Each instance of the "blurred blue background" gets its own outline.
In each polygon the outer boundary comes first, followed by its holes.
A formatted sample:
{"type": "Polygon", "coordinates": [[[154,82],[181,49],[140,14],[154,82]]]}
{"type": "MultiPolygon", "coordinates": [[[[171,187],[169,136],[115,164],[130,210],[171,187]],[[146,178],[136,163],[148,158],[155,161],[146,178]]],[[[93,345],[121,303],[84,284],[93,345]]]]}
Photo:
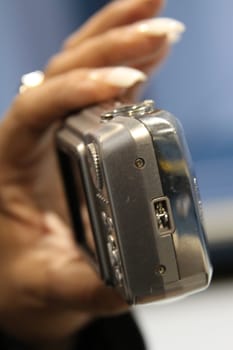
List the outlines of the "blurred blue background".
{"type": "MultiPolygon", "coordinates": [[[[223,198],[233,198],[233,100],[232,96],[233,86],[233,71],[232,67],[233,57],[232,22],[233,4],[232,0],[215,1],[211,0],[198,0],[194,1],[180,0],[169,0],[162,16],[170,16],[181,20],[187,25],[187,30],[181,42],[173,48],[170,56],[160,70],[152,78],[146,88],[144,97],[156,99],[158,107],[167,109],[177,116],[182,121],[194,161],[199,181],[203,201],[216,200],[223,198]]],[[[16,93],[21,75],[27,72],[37,69],[42,69],[50,56],[57,52],[66,36],[76,28],[87,18],[107,1],[103,0],[97,0],[93,2],[73,0],[42,0],[38,2],[30,0],[9,0],[0,2],[0,42],[1,46],[0,65],[0,114],[1,116],[16,93]]]]}
{"type": "Polygon", "coordinates": [[[151,82],[146,93],[156,97],[157,103],[175,114],[182,121],[194,161],[200,185],[201,193],[204,200],[215,200],[219,198],[233,198],[233,99],[232,95],[233,89],[233,33],[232,26],[233,2],[229,0],[216,1],[211,0],[179,1],[169,0],[163,15],[174,17],[183,21],[187,25],[187,30],[182,40],[173,50],[170,57],[157,76],[151,82]]]}

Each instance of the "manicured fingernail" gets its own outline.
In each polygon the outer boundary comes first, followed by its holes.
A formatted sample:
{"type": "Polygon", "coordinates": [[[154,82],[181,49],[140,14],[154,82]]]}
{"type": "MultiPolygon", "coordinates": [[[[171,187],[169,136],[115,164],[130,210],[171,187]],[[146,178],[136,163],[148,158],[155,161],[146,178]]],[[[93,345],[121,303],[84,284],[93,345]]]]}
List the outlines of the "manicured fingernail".
{"type": "Polygon", "coordinates": [[[182,34],[185,30],[186,29],[185,25],[181,22],[177,20],[171,18],[161,17],[162,18],[158,18],[146,20],[140,22],[134,25],[138,31],[149,35],[159,36],[160,35],[166,35],[169,42],[172,43],[176,43],[180,39],[182,34]]]}
{"type": "Polygon", "coordinates": [[[100,68],[100,69],[93,71],[91,75],[91,79],[99,80],[100,79],[111,85],[122,88],[128,88],[133,86],[137,83],[145,81],[148,77],[141,71],[133,68],[122,66],[118,66],[116,67],[100,68]]]}

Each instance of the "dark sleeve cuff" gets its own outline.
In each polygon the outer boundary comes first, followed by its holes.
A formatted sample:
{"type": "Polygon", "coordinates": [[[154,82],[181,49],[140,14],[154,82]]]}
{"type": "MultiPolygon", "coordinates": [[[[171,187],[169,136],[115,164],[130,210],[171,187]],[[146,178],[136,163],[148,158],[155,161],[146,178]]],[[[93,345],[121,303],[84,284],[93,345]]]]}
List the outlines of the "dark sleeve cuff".
{"type": "Polygon", "coordinates": [[[137,325],[134,319],[130,313],[127,313],[122,315],[113,317],[103,318],[97,320],[93,322],[81,332],[79,334],[77,341],[77,350],[101,350],[105,349],[112,350],[127,350],[131,349],[138,350],[145,350],[146,348],[144,342],[137,325]]]}

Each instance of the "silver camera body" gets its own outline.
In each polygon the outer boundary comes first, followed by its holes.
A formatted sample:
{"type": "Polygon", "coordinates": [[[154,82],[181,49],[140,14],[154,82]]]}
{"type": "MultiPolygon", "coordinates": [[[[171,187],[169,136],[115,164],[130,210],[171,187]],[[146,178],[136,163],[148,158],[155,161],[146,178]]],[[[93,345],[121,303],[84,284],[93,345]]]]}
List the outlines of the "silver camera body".
{"type": "Polygon", "coordinates": [[[57,133],[57,148],[72,221],[78,242],[83,247],[91,261],[107,284],[116,287],[129,304],[145,303],[185,295],[206,288],[210,282],[212,269],[209,260],[207,249],[196,177],[193,172],[190,156],[183,134],[182,128],[176,118],[166,111],[155,109],[153,101],[149,100],[139,104],[129,105],[117,102],[87,108],[67,118],[57,133]]]}

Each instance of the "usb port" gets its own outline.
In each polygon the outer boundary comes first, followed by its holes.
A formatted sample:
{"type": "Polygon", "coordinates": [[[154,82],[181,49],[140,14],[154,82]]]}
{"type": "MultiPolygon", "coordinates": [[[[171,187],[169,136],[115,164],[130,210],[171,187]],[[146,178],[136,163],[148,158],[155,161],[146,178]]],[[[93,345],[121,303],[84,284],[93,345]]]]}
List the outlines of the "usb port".
{"type": "Polygon", "coordinates": [[[160,234],[170,234],[174,232],[174,223],[171,210],[169,199],[166,197],[161,197],[154,200],[153,201],[153,208],[155,216],[157,227],[160,234]]]}

